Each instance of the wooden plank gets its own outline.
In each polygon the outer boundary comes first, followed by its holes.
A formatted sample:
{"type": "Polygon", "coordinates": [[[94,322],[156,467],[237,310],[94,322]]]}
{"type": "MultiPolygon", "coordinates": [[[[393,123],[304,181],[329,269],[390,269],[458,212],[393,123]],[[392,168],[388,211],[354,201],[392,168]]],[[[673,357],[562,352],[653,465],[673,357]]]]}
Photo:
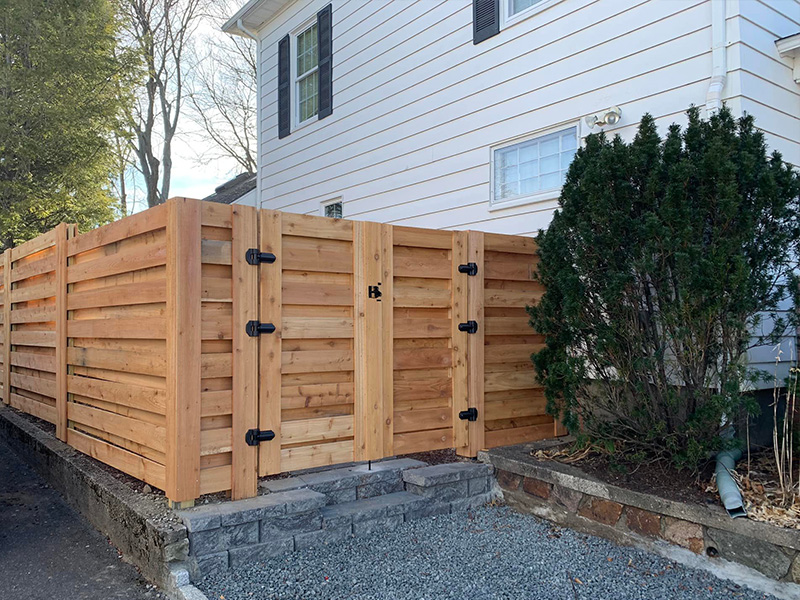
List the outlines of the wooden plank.
{"type": "Polygon", "coordinates": [[[395,349],[394,354],[393,365],[395,370],[414,369],[447,368],[453,366],[453,352],[451,348],[413,348],[409,349],[395,349]]]}
{"type": "Polygon", "coordinates": [[[34,254],[54,245],[56,235],[54,230],[49,231],[10,249],[10,261],[14,262],[23,258],[34,254]]]}
{"type": "Polygon", "coordinates": [[[438,230],[426,229],[402,226],[394,226],[393,230],[394,244],[398,246],[407,246],[442,249],[449,250],[452,245],[452,237],[454,232],[442,230],[438,230]]]}
{"type": "Polygon", "coordinates": [[[20,331],[12,330],[10,334],[10,345],[32,346],[36,347],[55,348],[56,342],[56,336],[55,331],[20,331]]]}
{"type": "Polygon", "coordinates": [[[344,416],[339,416],[288,421],[282,422],[282,441],[284,445],[296,444],[317,443],[322,441],[337,440],[344,438],[352,438],[354,434],[354,418],[351,414],[344,416]]]}
{"type": "Polygon", "coordinates": [[[370,298],[368,292],[369,286],[376,286],[383,281],[381,224],[366,222],[357,222],[354,228],[354,254],[355,258],[354,277],[355,301],[355,401],[354,408],[355,421],[354,460],[375,460],[383,457],[384,414],[382,368],[384,346],[381,342],[383,315],[378,298],[370,298]]]}
{"type": "Polygon", "coordinates": [[[56,309],[55,305],[48,305],[30,308],[13,310],[10,317],[12,324],[31,323],[43,323],[55,321],[56,309]]]}
{"type": "Polygon", "coordinates": [[[75,255],[98,247],[107,245],[166,227],[167,215],[167,205],[160,205],[93,230],[70,239],[67,244],[67,254],[70,258],[75,255]]]}
{"type": "Polygon", "coordinates": [[[231,490],[233,500],[257,496],[258,448],[246,445],[245,433],[258,425],[258,338],[247,336],[244,325],[251,320],[258,320],[258,285],[259,267],[248,264],[245,259],[247,249],[258,248],[258,217],[256,208],[236,205],[232,210],[233,230],[233,242],[226,245],[232,249],[233,303],[232,307],[233,339],[232,446],[231,490]]]}
{"type": "Polygon", "coordinates": [[[348,371],[354,369],[354,360],[353,351],[347,350],[331,350],[327,351],[305,351],[281,352],[281,373],[285,374],[300,373],[314,373],[336,371],[348,371]]]}
{"type": "Polygon", "coordinates": [[[232,206],[228,205],[210,202],[201,202],[201,220],[202,226],[209,226],[225,228],[232,228],[232,206]]]}
{"type": "Polygon", "coordinates": [[[399,456],[404,454],[444,449],[448,449],[453,447],[453,436],[452,427],[447,427],[449,428],[424,431],[403,433],[396,433],[394,436],[394,446],[395,454],[399,456]]]}
{"type": "Polygon", "coordinates": [[[12,283],[21,280],[48,273],[54,271],[57,259],[55,253],[41,258],[15,267],[11,274],[11,279],[12,283]]]}
{"type": "Polygon", "coordinates": [[[128,350],[120,350],[76,347],[72,346],[66,350],[66,360],[69,365],[90,367],[165,377],[167,369],[166,364],[166,357],[162,354],[151,352],[135,352],[128,350]]]}
{"type": "Polygon", "coordinates": [[[229,489],[231,478],[231,465],[225,465],[202,469],[200,473],[200,494],[206,494],[215,493],[229,489]]]}
{"type": "Polygon", "coordinates": [[[317,216],[288,213],[284,213],[282,220],[282,234],[285,235],[353,241],[353,222],[342,219],[334,219],[317,216]]]}
{"type": "MultiPolygon", "coordinates": [[[[232,265],[233,243],[224,241],[203,239],[201,249],[202,262],[205,264],[232,265]]],[[[234,209],[234,221],[236,220],[235,216],[236,212],[240,207],[237,205],[234,209]]]]}
{"type": "Polygon", "coordinates": [[[453,444],[459,454],[469,452],[469,422],[458,417],[459,413],[469,408],[469,382],[468,341],[458,329],[458,324],[469,320],[468,289],[470,276],[457,270],[459,265],[469,263],[469,232],[454,232],[452,243],[452,272],[451,276],[452,328],[451,338],[452,350],[452,408],[453,444]]]}
{"type": "Polygon", "coordinates": [[[524,307],[537,304],[541,299],[544,293],[543,291],[531,292],[524,292],[512,290],[492,289],[485,289],[484,305],[487,307],[524,307]]]}
{"type": "Polygon", "coordinates": [[[352,440],[342,441],[280,449],[281,463],[285,471],[292,471],[347,462],[354,460],[354,450],[352,440]]]}
{"type": "Polygon", "coordinates": [[[510,345],[497,345],[491,346],[491,351],[485,356],[485,364],[510,363],[525,361],[530,361],[532,354],[539,351],[544,348],[544,344],[512,344],[510,345]]]}
{"type": "Polygon", "coordinates": [[[55,407],[51,405],[36,401],[13,392],[10,392],[9,405],[26,413],[46,421],[55,424],[57,416],[55,407]]]}
{"type": "Polygon", "coordinates": [[[535,268],[535,263],[522,260],[507,262],[487,259],[485,262],[484,275],[486,279],[520,281],[534,281],[535,268]]]}
{"type": "Polygon", "coordinates": [[[546,423],[544,424],[491,431],[487,431],[485,435],[485,443],[487,448],[511,445],[520,443],[537,441],[553,437],[553,431],[554,427],[553,423],[546,423]]]}
{"type": "MultiPolygon", "coordinates": [[[[118,318],[71,320],[67,322],[67,333],[70,338],[100,338],[123,339],[167,339],[167,325],[175,325],[171,320],[157,317],[147,318],[118,318]]],[[[199,310],[199,295],[198,297],[198,312],[199,310]]],[[[199,280],[197,286],[199,290],[199,280]]]]}
{"type": "Polygon", "coordinates": [[[153,280],[127,284],[114,285],[102,288],[78,292],[69,291],[67,298],[67,304],[68,310],[75,310],[89,308],[117,306],[130,306],[143,304],[160,303],[166,301],[166,280],[153,280]]]}
{"type": "Polygon", "coordinates": [[[18,303],[49,298],[55,295],[55,282],[49,282],[23,288],[11,289],[11,303],[18,303]]]}
{"type": "Polygon", "coordinates": [[[443,280],[412,278],[395,278],[394,285],[394,306],[400,307],[443,308],[449,308],[451,300],[451,291],[447,285],[433,286],[433,282],[438,283],[443,280]]]}
{"type": "Polygon", "coordinates": [[[204,391],[201,395],[201,417],[205,417],[221,415],[227,415],[232,413],[232,390],[220,390],[218,391],[204,391]]]}
{"type": "Polygon", "coordinates": [[[164,427],[104,410],[73,402],[69,402],[67,413],[69,420],[79,424],[84,424],[100,431],[121,437],[163,453],[165,449],[165,431],[164,427]]]}
{"type": "Polygon", "coordinates": [[[2,375],[3,395],[2,399],[4,403],[9,404],[11,391],[10,386],[11,358],[12,345],[11,341],[12,313],[12,303],[10,297],[12,289],[11,278],[11,254],[10,250],[6,250],[3,254],[3,283],[4,287],[3,298],[3,336],[4,340],[2,352],[3,371],[2,375]]]}
{"type": "Polygon", "coordinates": [[[536,388],[540,386],[534,374],[530,371],[505,371],[501,372],[488,372],[484,374],[485,386],[485,391],[490,392],[523,389],[529,389],[536,388]]]}
{"type": "Polygon", "coordinates": [[[166,470],[164,466],[153,461],[70,428],[67,435],[67,443],[79,451],[122,471],[134,477],[142,480],[155,487],[163,490],[166,486],[166,470]]]}
{"type": "Polygon", "coordinates": [[[234,377],[234,355],[231,353],[204,353],[201,357],[201,378],[207,378],[234,377]]]}
{"type": "Polygon", "coordinates": [[[395,402],[401,402],[416,400],[425,400],[437,398],[449,398],[453,392],[451,378],[446,375],[438,376],[431,376],[420,379],[399,379],[395,373],[393,385],[395,402]]]}
{"type": "Polygon", "coordinates": [[[167,263],[167,247],[163,240],[147,240],[147,242],[135,247],[127,248],[116,253],[70,265],[67,270],[67,282],[72,283],[156,267],[167,263]]]}
{"type": "Polygon", "coordinates": [[[68,374],[67,389],[69,393],[75,394],[107,402],[150,412],[161,415],[165,415],[166,403],[166,391],[158,389],[119,383],[68,374]]]}
{"type": "Polygon", "coordinates": [[[174,199],[168,202],[167,252],[167,316],[168,327],[166,338],[167,351],[166,460],[166,496],[174,503],[193,501],[200,493],[200,467],[201,323],[201,286],[202,268],[200,259],[201,239],[201,207],[199,202],[185,199],[174,199]]]}
{"type": "Polygon", "coordinates": [[[353,290],[352,285],[347,285],[289,282],[284,281],[282,294],[284,304],[313,305],[335,306],[340,305],[348,306],[353,304],[353,290]]]}
{"type": "Polygon", "coordinates": [[[10,357],[10,365],[17,366],[30,369],[56,374],[56,365],[55,356],[46,354],[40,354],[16,352],[11,352],[10,357]]]}
{"type": "Polygon", "coordinates": [[[484,446],[485,423],[484,406],[484,360],[485,356],[484,339],[486,332],[484,313],[484,275],[485,271],[484,252],[484,233],[470,231],[468,235],[467,256],[469,262],[475,262],[478,266],[478,274],[467,279],[467,311],[468,319],[478,321],[478,331],[473,334],[467,334],[468,382],[469,407],[476,408],[478,413],[477,420],[468,422],[469,444],[466,448],[459,451],[463,455],[475,457],[484,446]]]}
{"type": "Polygon", "coordinates": [[[286,410],[350,404],[354,403],[354,383],[325,383],[323,384],[310,384],[291,386],[285,386],[281,388],[281,404],[282,410],[286,410]]]}
{"type": "Polygon", "coordinates": [[[61,441],[66,442],[67,436],[67,349],[67,285],[66,281],[68,229],[66,224],[62,223],[56,229],[55,252],[55,330],[56,344],[55,353],[56,375],[56,392],[55,396],[57,416],[56,425],[56,435],[61,441]]]}
{"type": "Polygon", "coordinates": [[[353,319],[347,318],[305,317],[284,317],[282,339],[332,339],[353,338],[353,319]]]}
{"type": "MultiPolygon", "coordinates": [[[[452,411],[449,407],[440,407],[436,408],[406,411],[398,411],[394,413],[394,433],[403,433],[450,427],[455,423],[452,411]]],[[[457,415],[455,419],[458,420],[457,415]]]]}
{"type": "Polygon", "coordinates": [[[282,213],[276,211],[260,210],[259,229],[259,247],[261,251],[275,253],[276,259],[274,263],[260,265],[261,274],[259,289],[259,321],[273,323],[276,328],[275,334],[259,336],[259,382],[258,427],[262,430],[272,430],[276,436],[273,440],[259,445],[258,471],[260,475],[276,474],[289,467],[282,464],[281,441],[281,383],[282,363],[287,359],[283,356],[281,343],[282,329],[282,273],[284,269],[282,235],[282,213]]]}
{"type": "Polygon", "coordinates": [[[449,279],[451,275],[451,262],[449,250],[397,246],[394,248],[393,259],[394,273],[396,277],[438,278],[449,279]]]}
{"type": "MultiPolygon", "coordinates": [[[[220,428],[201,431],[200,436],[200,455],[205,456],[223,453],[232,452],[233,443],[232,440],[232,428],[220,428]]],[[[230,486],[235,480],[231,469],[231,475],[232,479],[228,482],[230,486]]],[[[256,448],[251,448],[254,452],[256,448]]],[[[245,436],[242,436],[243,441],[245,436]]]]}
{"type": "Polygon", "coordinates": [[[283,269],[324,272],[343,273],[353,273],[353,244],[345,241],[301,237],[285,236],[282,243],[283,251],[283,269]]]}
{"type": "Polygon", "coordinates": [[[534,333],[526,317],[487,317],[485,320],[485,335],[528,335],[534,333]]]}
{"type": "Polygon", "coordinates": [[[383,295],[381,305],[381,322],[380,343],[382,348],[381,373],[382,421],[383,457],[392,456],[394,452],[394,396],[393,389],[394,367],[394,276],[393,263],[394,241],[394,227],[387,225],[381,225],[381,267],[383,295]]]}
{"type": "Polygon", "coordinates": [[[449,338],[451,335],[452,319],[434,317],[428,318],[408,318],[401,315],[395,314],[393,324],[393,336],[395,339],[426,338],[449,338]]]}
{"type": "Polygon", "coordinates": [[[538,253],[538,247],[534,238],[501,234],[488,233],[484,235],[485,251],[491,251],[506,252],[532,255],[538,253]]]}
{"type": "Polygon", "coordinates": [[[487,400],[485,403],[485,417],[487,421],[502,419],[506,419],[546,414],[546,399],[540,394],[536,394],[530,390],[526,390],[528,397],[523,399],[492,401],[487,400]]]}
{"type": "Polygon", "coordinates": [[[56,383],[55,379],[46,378],[37,376],[25,375],[15,372],[11,372],[11,386],[24,390],[30,391],[51,398],[55,398],[56,392],[56,383]]]}

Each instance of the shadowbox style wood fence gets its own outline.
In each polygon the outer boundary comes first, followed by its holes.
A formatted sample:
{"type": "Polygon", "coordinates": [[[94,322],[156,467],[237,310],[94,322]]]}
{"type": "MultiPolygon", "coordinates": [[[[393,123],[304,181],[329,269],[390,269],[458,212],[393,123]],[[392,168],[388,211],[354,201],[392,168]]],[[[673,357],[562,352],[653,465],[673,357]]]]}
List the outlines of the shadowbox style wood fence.
{"type": "Polygon", "coordinates": [[[449,448],[473,457],[479,449],[551,437],[563,433],[548,415],[528,357],[543,341],[529,326],[525,306],[537,301],[543,290],[531,279],[536,259],[533,239],[468,231],[430,230],[300,215],[179,198],[82,235],[67,224],[3,253],[0,269],[2,401],[55,425],[57,437],[80,451],[165,491],[173,503],[189,503],[202,494],[231,490],[233,499],[256,495],[258,476],[338,463],[449,448]]]}

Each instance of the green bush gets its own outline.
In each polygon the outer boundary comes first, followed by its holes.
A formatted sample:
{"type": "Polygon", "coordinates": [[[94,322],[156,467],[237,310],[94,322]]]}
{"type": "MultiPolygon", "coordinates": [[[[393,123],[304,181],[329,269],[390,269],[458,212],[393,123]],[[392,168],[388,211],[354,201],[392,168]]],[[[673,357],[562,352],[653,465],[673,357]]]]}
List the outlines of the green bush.
{"type": "Polygon", "coordinates": [[[747,347],[774,342],[796,325],[795,313],[778,310],[797,300],[798,201],[800,178],[775,152],[768,157],[763,137],[750,116],[735,120],[727,108],[705,121],[693,107],[685,130],[674,124],[662,140],[652,117],[646,114],[632,143],[591,134],[569,169],[558,209],[548,230],[539,233],[539,279],[547,288],[541,303],[529,309],[532,327],[545,336],[546,346],[532,358],[548,400],[548,411],[584,440],[637,457],[664,457],[679,465],[694,466],[710,451],[720,446],[724,419],[739,412],[747,401],[741,391],[762,374],[751,371],[746,362],[747,347]]]}

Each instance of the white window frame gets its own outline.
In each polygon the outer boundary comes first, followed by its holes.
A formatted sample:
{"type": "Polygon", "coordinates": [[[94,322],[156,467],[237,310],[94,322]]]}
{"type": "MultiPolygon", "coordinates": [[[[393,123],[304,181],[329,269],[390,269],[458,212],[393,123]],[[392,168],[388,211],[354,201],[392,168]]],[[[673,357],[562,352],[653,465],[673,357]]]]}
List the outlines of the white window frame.
{"type": "Polygon", "coordinates": [[[562,0],[544,0],[515,14],[511,13],[512,0],[500,0],[501,8],[501,17],[503,28],[513,25],[534,15],[562,0]]]}
{"type": "Polygon", "coordinates": [[[574,128],[576,137],[576,150],[582,147],[583,139],[579,121],[567,121],[551,127],[513,138],[502,141],[490,147],[490,193],[489,210],[494,211],[536,203],[558,200],[563,186],[507,200],[496,200],[495,195],[495,155],[496,151],[534,139],[574,128]]]}
{"type": "MultiPolygon", "coordinates": [[[[297,72],[297,40],[299,36],[310,28],[317,24],[317,17],[314,15],[290,33],[290,60],[292,87],[292,116],[293,130],[308,126],[310,124],[318,121],[319,107],[319,103],[317,114],[303,121],[300,121],[300,101],[299,86],[300,78],[297,72]]],[[[313,69],[303,74],[303,78],[319,71],[319,64],[313,69]]]]}
{"type": "Polygon", "coordinates": [[[325,209],[328,206],[339,203],[342,207],[342,214],[341,219],[345,219],[344,206],[344,202],[343,197],[340,196],[320,203],[320,215],[327,218],[332,218],[330,217],[326,217],[325,209]]]}

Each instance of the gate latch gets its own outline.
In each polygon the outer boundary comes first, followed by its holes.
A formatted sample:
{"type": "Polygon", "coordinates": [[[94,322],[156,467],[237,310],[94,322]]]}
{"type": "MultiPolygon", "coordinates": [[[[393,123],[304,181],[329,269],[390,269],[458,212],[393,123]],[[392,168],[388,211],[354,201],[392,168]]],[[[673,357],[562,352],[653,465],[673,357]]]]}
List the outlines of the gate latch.
{"type": "Polygon", "coordinates": [[[246,325],[246,332],[248,336],[253,337],[258,337],[260,334],[265,333],[270,334],[275,332],[276,328],[273,323],[262,323],[255,320],[250,320],[246,325]]]}
{"type": "Polygon", "coordinates": [[[478,325],[477,321],[471,320],[463,323],[459,323],[458,328],[459,331],[465,332],[471,334],[475,334],[478,330],[478,325]]]}
{"type": "Polygon", "coordinates": [[[465,420],[473,422],[477,421],[478,415],[478,411],[476,407],[471,407],[466,410],[460,411],[458,416],[460,420],[465,420]]]}
{"type": "Polygon", "coordinates": [[[258,265],[262,263],[266,263],[270,264],[275,262],[276,257],[273,253],[265,252],[260,252],[258,249],[252,248],[246,251],[246,262],[251,265],[258,265]]]}
{"type": "Polygon", "coordinates": [[[368,294],[369,298],[374,299],[380,302],[380,299],[382,295],[380,288],[381,283],[377,283],[379,284],[375,286],[368,286],[368,294]]]}
{"type": "Polygon", "coordinates": [[[466,274],[470,276],[476,276],[478,272],[478,267],[477,263],[473,262],[468,263],[459,265],[458,268],[458,272],[466,274]]]}
{"type": "Polygon", "coordinates": [[[275,435],[274,431],[270,430],[261,431],[260,429],[257,428],[251,429],[246,432],[245,439],[248,446],[258,446],[261,441],[270,441],[274,439],[275,435]]]}

